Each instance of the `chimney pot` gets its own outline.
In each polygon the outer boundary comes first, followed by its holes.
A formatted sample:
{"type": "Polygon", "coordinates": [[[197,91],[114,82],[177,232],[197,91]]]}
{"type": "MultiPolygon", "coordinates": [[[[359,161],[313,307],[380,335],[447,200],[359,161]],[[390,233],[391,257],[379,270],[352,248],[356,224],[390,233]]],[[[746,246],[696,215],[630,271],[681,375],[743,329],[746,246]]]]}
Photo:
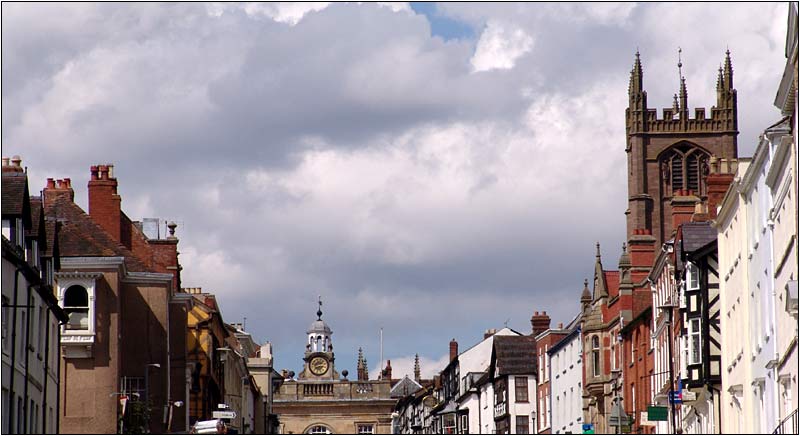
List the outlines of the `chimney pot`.
{"type": "Polygon", "coordinates": [[[107,164],[108,172],[108,178],[110,179],[114,179],[113,171],[114,169],[114,165],[112,164],[107,164]]]}
{"type": "Polygon", "coordinates": [[[12,165],[16,167],[20,167],[22,161],[19,155],[16,155],[12,157],[11,160],[12,165]]]}
{"type": "Polygon", "coordinates": [[[559,322],[558,327],[559,329],[563,329],[563,322],[559,322]]]}
{"type": "Polygon", "coordinates": [[[107,166],[103,165],[99,165],[98,167],[99,173],[99,179],[103,180],[106,179],[107,179],[108,170],[107,166]]]}
{"type": "Polygon", "coordinates": [[[3,157],[2,160],[2,166],[6,167],[9,166],[10,160],[11,159],[7,157],[3,157]]]}
{"type": "Polygon", "coordinates": [[[93,180],[97,180],[98,178],[98,172],[99,170],[97,165],[92,165],[90,168],[90,172],[91,176],[90,179],[93,180]]]}
{"type": "Polygon", "coordinates": [[[47,178],[47,182],[46,189],[55,189],[55,180],[52,178],[47,178]]]}

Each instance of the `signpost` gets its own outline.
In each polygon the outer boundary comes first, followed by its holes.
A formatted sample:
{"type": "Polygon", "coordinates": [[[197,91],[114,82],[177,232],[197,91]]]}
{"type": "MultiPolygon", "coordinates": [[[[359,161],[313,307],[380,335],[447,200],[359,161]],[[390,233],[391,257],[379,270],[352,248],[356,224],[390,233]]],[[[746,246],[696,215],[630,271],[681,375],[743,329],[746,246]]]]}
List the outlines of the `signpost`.
{"type": "Polygon", "coordinates": [[[212,417],[214,418],[221,419],[235,419],[237,415],[235,411],[213,411],[212,413],[212,417]]]}

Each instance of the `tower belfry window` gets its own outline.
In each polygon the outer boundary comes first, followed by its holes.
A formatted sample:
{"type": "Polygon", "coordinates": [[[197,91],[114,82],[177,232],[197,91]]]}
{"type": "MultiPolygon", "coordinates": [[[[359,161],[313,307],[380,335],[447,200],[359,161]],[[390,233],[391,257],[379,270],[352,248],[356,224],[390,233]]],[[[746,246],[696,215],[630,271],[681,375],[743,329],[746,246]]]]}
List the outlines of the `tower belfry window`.
{"type": "Polygon", "coordinates": [[[673,195],[676,191],[683,190],[692,191],[693,194],[700,196],[705,195],[705,184],[703,179],[707,172],[708,154],[701,149],[685,143],[672,148],[665,153],[661,160],[662,175],[662,185],[665,189],[666,195],[673,195]]]}

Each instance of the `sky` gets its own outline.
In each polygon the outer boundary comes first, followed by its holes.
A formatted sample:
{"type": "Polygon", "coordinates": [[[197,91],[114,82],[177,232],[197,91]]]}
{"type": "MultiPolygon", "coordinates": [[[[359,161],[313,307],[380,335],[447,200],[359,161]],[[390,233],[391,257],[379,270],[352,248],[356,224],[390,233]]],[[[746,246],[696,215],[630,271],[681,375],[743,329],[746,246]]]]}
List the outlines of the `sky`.
{"type": "Polygon", "coordinates": [[[324,318],[332,328],[337,370],[355,373],[357,349],[362,346],[373,374],[377,373],[382,327],[385,359],[391,359],[395,378],[412,373],[413,355],[420,354],[423,375],[429,376],[445,366],[450,338],[456,338],[463,350],[480,340],[485,329],[507,326],[528,334],[533,311],[548,311],[554,325],[576,316],[584,278],[592,276],[596,241],[601,244],[605,268],[615,269],[625,235],[626,177],[624,114],[634,53],[640,50],[649,105],[654,108],[670,107],[679,83],[677,51],[680,47],[690,106],[710,108],[715,101],[716,71],[730,48],[739,103],[739,156],[751,156],[760,132],[781,117],[773,102],[785,61],[787,3],[544,3],[540,4],[450,3],[442,4],[366,3],[242,4],[184,3],[2,3],[2,156],[21,155],[34,194],[42,190],[48,177],[72,179],[77,203],[85,209],[90,165],[114,163],[124,212],[134,220],[153,217],[177,222],[183,285],[216,293],[226,322],[243,322],[258,342],[272,341],[277,367],[301,371],[306,332],[322,295],[324,318]]]}

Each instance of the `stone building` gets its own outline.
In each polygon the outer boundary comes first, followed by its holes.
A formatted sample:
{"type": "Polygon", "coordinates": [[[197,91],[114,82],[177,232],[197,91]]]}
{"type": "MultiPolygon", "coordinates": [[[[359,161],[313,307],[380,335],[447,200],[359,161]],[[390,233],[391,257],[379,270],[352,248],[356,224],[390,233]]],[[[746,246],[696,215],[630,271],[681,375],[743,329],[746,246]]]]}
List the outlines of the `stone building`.
{"type": "Polygon", "coordinates": [[[3,158],[2,173],[2,429],[3,434],[54,434],[59,432],[58,395],[61,380],[59,374],[60,354],[59,350],[60,324],[68,321],[65,313],[59,306],[53,292],[53,271],[59,268],[59,252],[56,233],[58,228],[55,222],[45,220],[41,198],[29,196],[27,175],[18,156],[11,159],[3,158]]]}
{"type": "Polygon", "coordinates": [[[273,410],[280,422],[280,433],[288,434],[390,434],[392,430],[392,413],[397,399],[391,397],[391,374],[378,380],[369,380],[367,365],[363,358],[359,358],[357,380],[349,380],[347,370],[340,373],[336,370],[332,338],[333,331],[322,318],[321,301],[317,314],[317,320],[313,321],[306,333],[307,337],[303,368],[296,378],[293,373],[286,373],[287,377],[274,397],[273,410]]]}

